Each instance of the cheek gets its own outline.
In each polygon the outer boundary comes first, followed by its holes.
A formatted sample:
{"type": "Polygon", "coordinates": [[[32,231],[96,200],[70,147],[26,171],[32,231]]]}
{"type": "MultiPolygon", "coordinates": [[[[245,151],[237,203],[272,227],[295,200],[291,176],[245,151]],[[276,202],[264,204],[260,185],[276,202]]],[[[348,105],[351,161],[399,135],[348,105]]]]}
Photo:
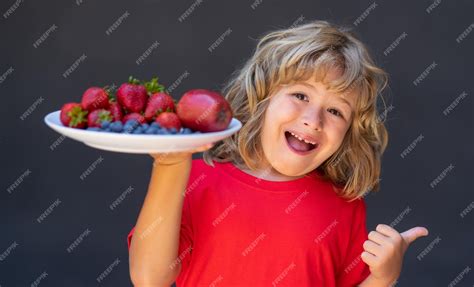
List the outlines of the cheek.
{"type": "Polygon", "coordinates": [[[329,143],[332,148],[333,152],[337,150],[342,143],[346,134],[347,130],[347,127],[342,125],[332,125],[330,128],[326,129],[326,135],[329,143]]]}
{"type": "Polygon", "coordinates": [[[277,143],[277,140],[281,137],[283,129],[287,124],[292,122],[299,113],[297,107],[292,103],[288,101],[282,100],[281,98],[270,103],[266,110],[264,120],[262,132],[262,142],[265,147],[270,147],[277,143]]]}
{"type": "Polygon", "coordinates": [[[279,97],[279,99],[271,102],[267,108],[267,117],[270,123],[273,123],[274,125],[278,125],[293,121],[300,115],[302,111],[300,106],[293,102],[294,101],[288,100],[284,95],[279,97]]]}

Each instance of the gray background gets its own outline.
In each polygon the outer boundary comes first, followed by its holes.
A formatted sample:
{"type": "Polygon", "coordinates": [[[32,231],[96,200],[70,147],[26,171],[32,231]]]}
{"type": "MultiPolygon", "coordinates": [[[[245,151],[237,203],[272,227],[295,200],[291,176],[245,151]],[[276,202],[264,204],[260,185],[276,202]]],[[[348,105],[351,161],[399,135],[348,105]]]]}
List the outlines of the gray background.
{"type": "Polygon", "coordinates": [[[168,87],[185,72],[190,73],[172,93],[178,100],[184,91],[194,88],[220,89],[231,73],[251,55],[258,37],[271,30],[290,26],[301,20],[323,19],[350,26],[369,47],[375,59],[390,75],[390,86],[384,95],[392,107],[386,115],[390,141],[383,160],[381,193],[367,195],[369,232],[379,223],[394,223],[399,232],[418,225],[429,228],[430,235],[414,242],[406,253],[402,273],[397,286],[447,286],[459,275],[463,276],[456,286],[474,285],[473,264],[473,194],[472,173],[473,120],[472,81],[474,36],[472,32],[474,5],[470,0],[442,1],[371,1],[152,1],[96,1],[88,0],[46,1],[24,1],[9,15],[4,14],[16,3],[10,0],[0,2],[1,53],[0,76],[5,75],[0,84],[2,106],[0,144],[2,167],[0,201],[0,286],[26,286],[38,279],[40,286],[130,286],[126,236],[135,223],[148,186],[152,160],[148,155],[130,155],[96,150],[67,138],[52,150],[51,145],[61,136],[43,124],[43,116],[70,101],[78,101],[88,86],[123,83],[130,75],[148,79],[155,74],[168,87]],[[65,79],[62,74],[84,53],[86,59],[65,79]],[[108,207],[131,185],[132,190],[114,211],[108,207]],[[86,230],[91,231],[70,254],[66,249],[86,230]],[[229,28],[231,32],[212,53],[207,49],[229,28]],[[156,40],[159,44],[139,66],[136,61],[156,40]],[[119,262],[100,284],[95,279],[115,261],[119,262]],[[105,31],[126,12],[130,13],[109,36],[105,31]],[[57,200],[61,201],[40,224],[36,219],[57,200]],[[102,162],[82,181],[80,175],[102,156],[102,162]],[[32,45],[53,25],[57,27],[38,47],[32,45]],[[383,52],[404,32],[406,36],[387,56],[383,52]],[[413,83],[432,63],[437,64],[419,84],[413,83]],[[459,102],[448,115],[442,113],[457,97],[459,102]],[[413,143],[417,144],[404,158],[400,154],[413,143]],[[429,186],[445,169],[444,177],[433,187],[429,186]],[[357,25],[353,24],[367,9],[368,15],[357,25]],[[9,192],[9,188],[19,177],[24,180],[9,192]],[[177,20],[188,9],[193,11],[182,21],[177,20]],[[468,35],[461,41],[455,41],[466,30],[468,35]],[[425,249],[429,252],[423,257],[416,258],[425,249]]]}

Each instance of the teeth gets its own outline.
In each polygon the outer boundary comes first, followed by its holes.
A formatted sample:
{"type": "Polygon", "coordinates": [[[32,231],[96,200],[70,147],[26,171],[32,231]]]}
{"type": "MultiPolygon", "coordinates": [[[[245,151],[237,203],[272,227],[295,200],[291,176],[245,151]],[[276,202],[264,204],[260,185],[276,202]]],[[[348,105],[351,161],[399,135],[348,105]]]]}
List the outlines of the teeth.
{"type": "Polygon", "coordinates": [[[289,133],[291,134],[295,137],[299,139],[301,141],[305,141],[303,142],[311,144],[316,145],[316,143],[308,141],[303,139],[297,135],[291,132],[289,133]]]}

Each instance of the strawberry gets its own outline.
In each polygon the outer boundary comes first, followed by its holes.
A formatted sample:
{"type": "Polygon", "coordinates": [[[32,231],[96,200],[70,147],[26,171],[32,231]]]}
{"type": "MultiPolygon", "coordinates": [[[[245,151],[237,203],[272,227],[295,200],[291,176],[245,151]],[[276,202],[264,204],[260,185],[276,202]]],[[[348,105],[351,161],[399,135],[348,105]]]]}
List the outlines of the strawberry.
{"type": "Polygon", "coordinates": [[[124,108],[126,113],[132,112],[141,113],[145,108],[147,104],[148,96],[150,94],[164,91],[164,86],[158,83],[158,77],[153,78],[151,81],[146,82],[142,82],[130,76],[129,78],[129,82],[121,85],[117,91],[117,99],[119,104],[124,108]]]}
{"type": "Polygon", "coordinates": [[[88,126],[91,127],[101,127],[102,122],[107,121],[111,122],[112,120],[112,116],[110,111],[103,109],[98,109],[93,111],[88,114],[88,126]]]}
{"type": "Polygon", "coordinates": [[[81,129],[86,127],[87,123],[87,115],[88,111],[82,108],[81,104],[77,103],[67,103],[62,106],[60,114],[60,120],[64,126],[75,128],[79,128],[81,129]]]}
{"type": "Polygon", "coordinates": [[[107,92],[103,88],[95,87],[89,87],[84,93],[82,97],[81,106],[82,104],[83,109],[87,110],[90,112],[94,110],[101,109],[107,109],[109,106],[109,101],[107,92]]]}
{"type": "Polygon", "coordinates": [[[147,99],[148,97],[146,87],[142,85],[140,85],[140,81],[131,77],[130,77],[128,83],[123,83],[117,91],[117,99],[119,104],[125,109],[126,113],[133,112],[139,113],[143,111],[146,105],[147,99]]]}
{"type": "Polygon", "coordinates": [[[112,100],[110,100],[109,103],[109,111],[110,111],[113,118],[113,121],[118,121],[122,120],[123,116],[123,114],[122,107],[116,101],[112,100]]]}
{"type": "Polygon", "coordinates": [[[175,113],[171,112],[161,112],[157,117],[155,121],[156,122],[162,127],[169,129],[174,128],[178,131],[181,129],[181,123],[178,117],[175,113]]]}
{"type": "Polygon", "coordinates": [[[163,92],[160,92],[153,94],[149,97],[145,111],[144,115],[147,121],[153,121],[156,117],[156,116],[162,112],[174,112],[175,108],[174,99],[169,95],[163,92]]]}
{"type": "Polygon", "coordinates": [[[141,114],[137,113],[131,113],[126,115],[125,115],[122,120],[123,124],[124,124],[129,120],[133,119],[136,120],[141,124],[146,123],[146,120],[141,114]]]}

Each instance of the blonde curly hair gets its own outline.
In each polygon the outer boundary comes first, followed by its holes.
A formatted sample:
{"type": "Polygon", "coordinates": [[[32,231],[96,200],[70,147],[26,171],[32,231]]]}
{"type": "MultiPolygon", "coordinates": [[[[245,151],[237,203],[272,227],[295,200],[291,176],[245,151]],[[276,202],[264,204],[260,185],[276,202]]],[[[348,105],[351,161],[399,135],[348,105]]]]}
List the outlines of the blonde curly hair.
{"type": "Polygon", "coordinates": [[[235,71],[223,89],[223,95],[230,104],[235,118],[241,121],[243,125],[239,132],[217,143],[203,154],[204,161],[209,165],[214,166],[213,162],[233,162],[237,167],[257,170],[260,163],[265,160],[261,144],[261,133],[265,112],[272,94],[282,85],[303,81],[312,78],[320,79],[330,91],[341,94],[355,92],[357,96],[353,120],[339,149],[317,168],[323,178],[331,181],[338,195],[351,201],[364,196],[368,191],[379,191],[379,178],[381,171],[381,158],[388,141],[388,134],[383,122],[377,113],[377,96],[387,86],[388,74],[383,70],[375,65],[365,45],[346,27],[339,27],[327,21],[316,20],[294,27],[273,31],[260,38],[253,56],[239,69],[235,71]],[[325,81],[325,75],[332,68],[342,69],[342,76],[332,81],[325,81]]]}

